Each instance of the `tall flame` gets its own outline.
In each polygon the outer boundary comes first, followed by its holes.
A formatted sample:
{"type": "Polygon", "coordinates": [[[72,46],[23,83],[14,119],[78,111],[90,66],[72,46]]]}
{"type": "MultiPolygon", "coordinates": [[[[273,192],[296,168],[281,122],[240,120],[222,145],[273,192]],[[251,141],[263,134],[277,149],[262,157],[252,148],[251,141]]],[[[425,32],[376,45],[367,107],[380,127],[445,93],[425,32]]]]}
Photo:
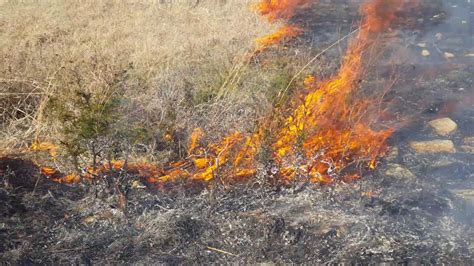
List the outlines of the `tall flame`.
{"type": "MultiPolygon", "coordinates": [[[[283,175],[292,178],[296,172],[302,171],[314,181],[328,182],[350,163],[360,160],[369,160],[371,169],[375,167],[375,160],[386,151],[386,140],[392,134],[392,129],[373,131],[367,123],[365,113],[371,102],[360,100],[356,101],[350,97],[358,88],[358,83],[363,71],[363,55],[369,46],[373,45],[375,35],[387,29],[396,17],[394,13],[404,5],[404,0],[378,0],[365,3],[361,8],[364,16],[357,38],[351,41],[339,72],[332,78],[318,85],[311,82],[307,83],[310,91],[301,105],[296,108],[292,115],[287,118],[287,122],[274,146],[279,163],[288,164],[284,169],[283,175]],[[307,161],[303,165],[293,166],[301,155],[307,161]],[[302,153],[297,149],[302,149],[302,153]]],[[[353,178],[354,174],[349,175],[353,178]]]]}

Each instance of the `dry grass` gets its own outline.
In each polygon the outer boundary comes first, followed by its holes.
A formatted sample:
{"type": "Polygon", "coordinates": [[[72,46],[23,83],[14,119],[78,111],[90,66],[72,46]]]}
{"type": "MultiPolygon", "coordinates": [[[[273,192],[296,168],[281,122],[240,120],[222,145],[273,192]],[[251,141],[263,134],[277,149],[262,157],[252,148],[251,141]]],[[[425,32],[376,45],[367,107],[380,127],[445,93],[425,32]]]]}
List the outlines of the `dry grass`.
{"type": "Polygon", "coordinates": [[[272,70],[262,69],[258,63],[247,64],[243,62],[246,54],[254,49],[255,39],[272,31],[277,25],[272,26],[252,12],[249,7],[254,1],[247,0],[143,1],[65,1],[0,1],[0,87],[1,111],[0,150],[10,152],[29,146],[35,138],[57,140],[61,138],[62,122],[48,114],[50,97],[58,98],[67,108],[74,108],[74,94],[78,91],[89,93],[99,102],[115,92],[126,98],[124,111],[120,114],[129,124],[144,127],[153,135],[153,141],[144,144],[152,154],[163,134],[170,132],[185,136],[196,126],[203,127],[215,139],[231,129],[250,129],[254,121],[271,107],[269,89],[272,70]]]}

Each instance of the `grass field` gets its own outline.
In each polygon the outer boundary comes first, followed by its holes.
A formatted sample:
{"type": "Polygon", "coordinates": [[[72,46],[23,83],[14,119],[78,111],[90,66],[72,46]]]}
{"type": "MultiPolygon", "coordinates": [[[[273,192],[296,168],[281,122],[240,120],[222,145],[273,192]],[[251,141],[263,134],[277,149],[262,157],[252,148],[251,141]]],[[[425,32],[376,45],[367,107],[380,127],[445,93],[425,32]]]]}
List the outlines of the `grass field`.
{"type": "Polygon", "coordinates": [[[281,66],[277,64],[262,66],[259,62],[248,60],[248,54],[256,48],[255,39],[274,31],[280,24],[270,24],[251,10],[252,0],[139,1],[2,1],[0,9],[0,107],[1,111],[0,150],[7,154],[29,147],[35,140],[62,143],[75,138],[101,137],[107,127],[107,138],[124,128],[135,132],[133,153],[138,152],[141,156],[165,158],[172,153],[179,153],[193,128],[201,126],[210,138],[218,138],[229,131],[251,129],[255,121],[271,108],[271,101],[279,84],[283,86],[281,66]],[[92,128],[81,128],[81,122],[93,124],[92,128]]]}

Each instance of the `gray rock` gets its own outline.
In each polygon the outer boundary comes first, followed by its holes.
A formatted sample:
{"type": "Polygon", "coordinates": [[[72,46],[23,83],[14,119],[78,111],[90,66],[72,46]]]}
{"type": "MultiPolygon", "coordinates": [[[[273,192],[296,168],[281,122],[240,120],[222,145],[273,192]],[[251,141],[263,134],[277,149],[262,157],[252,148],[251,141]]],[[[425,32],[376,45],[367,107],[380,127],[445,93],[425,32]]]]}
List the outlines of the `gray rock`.
{"type": "Polygon", "coordinates": [[[414,141],[409,143],[410,147],[415,151],[419,153],[453,153],[457,152],[452,141],[450,140],[431,140],[429,141],[414,141]]]}
{"type": "Polygon", "coordinates": [[[445,167],[453,165],[455,163],[459,163],[459,161],[451,158],[441,158],[441,159],[433,161],[431,165],[433,167],[437,167],[437,168],[441,167],[445,167]]]}
{"type": "Polygon", "coordinates": [[[474,154],[474,146],[467,146],[463,145],[462,147],[461,145],[461,150],[465,152],[466,153],[474,154]]]}
{"type": "Polygon", "coordinates": [[[403,179],[411,180],[416,179],[416,176],[409,170],[400,165],[396,164],[389,164],[387,169],[385,172],[385,173],[387,176],[396,178],[403,179]]]}
{"type": "Polygon", "coordinates": [[[466,200],[470,202],[474,203],[474,189],[452,189],[454,190],[450,190],[453,194],[466,200]]]}
{"type": "Polygon", "coordinates": [[[399,153],[399,149],[396,147],[392,147],[388,153],[385,157],[386,160],[390,162],[395,162],[398,157],[399,153]]]}
{"type": "Polygon", "coordinates": [[[463,139],[461,147],[461,150],[467,153],[469,153],[474,154],[474,137],[467,137],[463,139]]]}
{"type": "Polygon", "coordinates": [[[471,137],[467,137],[463,139],[462,143],[465,145],[470,146],[474,146],[474,136],[469,136],[471,137]]]}

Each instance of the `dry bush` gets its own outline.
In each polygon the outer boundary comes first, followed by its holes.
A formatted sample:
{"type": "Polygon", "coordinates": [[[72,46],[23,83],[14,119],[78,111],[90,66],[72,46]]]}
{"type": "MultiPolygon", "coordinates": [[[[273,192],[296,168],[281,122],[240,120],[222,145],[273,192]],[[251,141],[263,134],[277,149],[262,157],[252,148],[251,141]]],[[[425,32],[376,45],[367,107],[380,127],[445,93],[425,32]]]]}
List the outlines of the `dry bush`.
{"type": "Polygon", "coordinates": [[[203,127],[210,137],[217,138],[230,131],[250,129],[256,119],[269,110],[273,92],[271,79],[279,73],[279,68],[268,69],[262,68],[259,63],[246,61],[247,54],[255,48],[255,39],[272,31],[277,25],[272,26],[249,9],[253,1],[247,0],[144,1],[65,1],[2,1],[0,8],[0,87],[1,111],[0,149],[7,152],[26,147],[35,139],[50,139],[57,142],[64,138],[64,116],[61,120],[51,111],[59,102],[61,110],[77,115],[82,111],[77,109],[78,95],[91,98],[94,103],[101,104],[107,102],[111,96],[120,97],[122,105],[115,117],[120,117],[121,124],[129,128],[137,127],[146,131],[147,139],[141,146],[147,157],[154,157],[158,150],[180,151],[190,131],[197,126],[203,127]],[[172,134],[171,144],[165,142],[164,149],[162,137],[167,134],[172,134]]]}

